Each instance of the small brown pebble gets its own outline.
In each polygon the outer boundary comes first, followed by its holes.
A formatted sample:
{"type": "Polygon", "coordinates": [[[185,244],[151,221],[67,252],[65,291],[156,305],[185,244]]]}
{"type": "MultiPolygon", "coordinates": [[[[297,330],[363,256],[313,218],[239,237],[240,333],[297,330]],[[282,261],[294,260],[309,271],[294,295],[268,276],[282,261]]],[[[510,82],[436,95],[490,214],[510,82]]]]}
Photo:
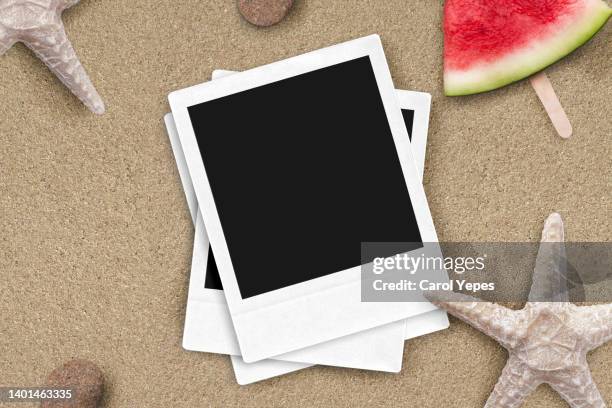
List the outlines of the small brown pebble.
{"type": "Polygon", "coordinates": [[[76,359],[67,362],[50,373],[45,383],[45,387],[71,388],[74,390],[73,398],[69,400],[46,400],[41,402],[41,408],[97,408],[102,396],[104,384],[104,377],[102,371],[93,363],[89,361],[76,359]]]}
{"type": "Polygon", "coordinates": [[[281,21],[285,17],[292,6],[294,0],[238,0],[238,9],[244,18],[251,23],[257,26],[265,27],[273,25],[281,21]]]}

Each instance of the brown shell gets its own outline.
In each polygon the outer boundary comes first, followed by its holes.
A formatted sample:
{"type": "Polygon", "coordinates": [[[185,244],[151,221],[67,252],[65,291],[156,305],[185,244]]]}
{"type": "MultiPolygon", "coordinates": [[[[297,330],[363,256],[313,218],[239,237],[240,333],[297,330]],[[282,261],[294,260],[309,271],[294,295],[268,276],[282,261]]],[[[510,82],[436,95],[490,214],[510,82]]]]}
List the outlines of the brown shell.
{"type": "Polygon", "coordinates": [[[288,13],[293,4],[293,0],[238,0],[238,8],[243,17],[251,23],[257,26],[265,27],[273,25],[281,21],[288,13]]]}
{"type": "Polygon", "coordinates": [[[59,400],[47,400],[41,402],[41,408],[96,408],[101,399],[104,386],[104,376],[101,370],[93,363],[86,360],[76,359],[67,362],[50,373],[45,383],[45,387],[72,388],[74,393],[72,399],[63,401],[59,400]]]}

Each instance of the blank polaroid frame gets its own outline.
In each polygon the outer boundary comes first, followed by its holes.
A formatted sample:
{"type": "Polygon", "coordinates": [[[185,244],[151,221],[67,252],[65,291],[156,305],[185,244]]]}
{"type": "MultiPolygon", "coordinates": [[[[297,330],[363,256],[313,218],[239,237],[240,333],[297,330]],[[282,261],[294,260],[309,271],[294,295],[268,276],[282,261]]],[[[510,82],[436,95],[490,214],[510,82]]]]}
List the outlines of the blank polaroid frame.
{"type": "MultiPolygon", "coordinates": [[[[184,347],[189,350],[209,352],[212,347],[208,344],[210,336],[205,334],[217,330],[209,324],[210,318],[219,312],[210,303],[205,301],[199,306],[200,300],[194,300],[196,290],[206,299],[206,292],[213,293],[221,289],[217,270],[211,255],[207,260],[204,270],[193,268],[190,283],[184,334],[184,347]],[[199,280],[196,274],[205,276],[199,280]],[[202,293],[202,282],[204,282],[204,293],[202,293]]],[[[426,93],[410,91],[397,90],[398,98],[415,157],[418,162],[424,162],[427,132],[427,122],[421,125],[420,120],[426,120],[430,109],[430,95],[426,93]]],[[[312,366],[314,364],[298,363],[270,359],[254,363],[245,363],[240,356],[230,355],[237,382],[242,385],[260,381],[312,366]]],[[[182,150],[171,114],[167,114],[164,118],[192,218],[195,226],[197,215],[197,204],[182,150]]],[[[443,310],[435,310],[405,319],[405,338],[408,339],[447,328],[449,319],[443,310]]],[[[198,245],[199,237],[194,244],[194,260],[207,255],[209,248],[198,245]]],[[[235,334],[232,329],[231,336],[226,339],[227,353],[238,350],[235,334]]],[[[215,70],[211,79],[216,79],[233,74],[233,71],[215,70]]],[[[223,315],[226,321],[231,321],[229,313],[226,308],[223,315]]],[[[210,300],[214,303],[217,299],[213,294],[210,300]]],[[[196,235],[201,234],[201,230],[196,230],[196,235]]],[[[217,338],[212,346],[219,342],[217,338]]],[[[361,333],[352,336],[360,337],[361,333]]]]}
{"type": "MultiPolygon", "coordinates": [[[[401,214],[390,211],[368,214],[361,220],[372,223],[373,217],[395,217],[396,223],[382,222],[376,225],[390,230],[394,228],[406,233],[411,222],[423,242],[438,242],[420,180],[409,146],[409,140],[398,105],[379,36],[370,36],[233,75],[231,79],[221,79],[171,93],[169,99],[181,142],[215,256],[244,362],[253,362],[393,322],[423,312],[421,304],[395,303],[365,303],[360,301],[360,265],[326,271],[324,275],[300,282],[279,282],[295,278],[294,271],[301,266],[308,272],[316,272],[310,266],[299,264],[270,265],[264,269],[266,274],[291,269],[289,274],[278,274],[266,282],[252,272],[258,268],[244,268],[244,261],[254,263],[241,246],[233,244],[246,237],[236,233],[236,225],[227,229],[236,220],[224,215],[236,208],[225,194],[231,186],[219,179],[220,165],[237,165],[223,148],[234,142],[233,147],[240,150],[242,141],[234,134],[226,135],[223,126],[209,126],[204,132],[197,116],[210,113],[207,119],[220,119],[214,115],[234,104],[238,99],[265,91],[282,89],[288,84],[302,83],[304,79],[321,78],[344,64],[368,63],[367,76],[355,77],[362,88],[374,82],[380,100],[376,102],[378,111],[384,115],[385,123],[377,122],[376,138],[370,133],[353,144],[347,144],[347,155],[336,155],[338,169],[362,159],[361,168],[377,173],[372,179],[381,183],[392,183],[385,193],[404,194],[407,201],[390,200],[394,205],[407,204],[401,214]],[[373,147],[393,142],[394,151],[387,149],[384,157],[373,156],[379,162],[369,168],[365,157],[352,157],[349,151],[363,141],[373,147]],[[395,167],[388,177],[380,177],[380,167],[395,167]],[[222,206],[224,229],[217,209],[220,202],[222,206]],[[402,185],[390,182],[401,175],[402,185]],[[202,155],[198,143],[207,143],[202,155]],[[234,255],[230,256],[229,237],[234,255]],[[262,281],[267,287],[257,287],[262,281]],[[412,206],[413,214],[407,209],[412,206]]],[[[304,162],[303,151],[285,148],[283,156],[262,149],[256,152],[265,165],[294,165],[304,162]]],[[[251,251],[268,254],[275,246],[269,246],[264,252],[262,245],[296,243],[298,251],[307,249],[306,242],[299,242],[303,231],[289,236],[268,237],[252,241],[251,251]]],[[[268,194],[278,186],[271,185],[271,178],[258,178],[256,183],[269,193],[250,195],[251,205],[258,203],[257,211],[263,211],[261,200],[272,203],[278,198],[268,194]]],[[[329,91],[330,82],[314,88],[322,97],[339,96],[329,91]]],[[[263,234],[274,230],[278,223],[263,229],[241,228],[249,233],[263,234]]],[[[316,213],[318,217],[305,217],[316,224],[319,215],[326,216],[326,223],[333,215],[344,214],[335,209],[335,214],[316,213]]],[[[277,107],[299,102],[300,95],[294,95],[292,100],[277,100],[277,107]]],[[[321,239],[331,232],[342,234],[345,230],[325,228],[319,231],[321,239]]],[[[312,178],[298,188],[324,183],[329,180],[312,178]]],[[[311,262],[323,261],[317,272],[331,267],[326,260],[316,256],[311,262]]],[[[259,168],[248,168],[242,176],[260,176],[259,168]]],[[[251,221],[275,221],[264,217],[252,217],[251,221]]],[[[306,169],[292,168],[288,174],[295,175],[306,169]]],[[[276,256],[290,256],[289,252],[277,251],[276,256]]],[[[386,240],[406,241],[392,236],[386,240]]],[[[243,125],[237,118],[230,124],[243,125]]],[[[345,181],[355,182],[354,175],[345,181]]],[[[348,125],[353,123],[343,122],[334,125],[348,125]]],[[[330,123],[316,120],[309,123],[330,123]]],[[[361,102],[373,102],[371,97],[361,102]]],[[[238,186],[234,191],[244,192],[238,186]]],[[[311,140],[299,140],[305,144],[311,140]]],[[[336,75],[335,80],[343,80],[336,75]]]]}

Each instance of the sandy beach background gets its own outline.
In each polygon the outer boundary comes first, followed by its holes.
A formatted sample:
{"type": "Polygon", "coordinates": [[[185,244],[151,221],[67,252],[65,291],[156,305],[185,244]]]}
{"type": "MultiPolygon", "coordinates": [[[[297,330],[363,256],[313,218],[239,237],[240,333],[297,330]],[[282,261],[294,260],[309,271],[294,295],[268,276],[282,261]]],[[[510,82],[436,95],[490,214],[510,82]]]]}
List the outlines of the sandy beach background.
{"type": "MultiPolygon", "coordinates": [[[[0,266],[0,385],[40,386],[48,372],[66,359],[83,356],[99,364],[108,377],[104,407],[288,406],[395,407],[482,407],[505,364],[507,353],[496,342],[453,318],[448,330],[406,342],[403,372],[397,375],[334,368],[316,367],[247,387],[237,386],[228,357],[183,351],[181,341],[192,247],[193,229],[162,117],[169,109],[166,97],[170,91],[208,80],[214,68],[242,70],[376,32],[381,35],[396,88],[431,92],[433,100],[424,184],[440,240],[453,241],[538,241],[545,216],[554,210],[563,214],[568,241],[610,241],[612,229],[611,59],[610,23],[589,43],[547,71],[574,127],[574,136],[566,141],[559,139],[527,80],[487,94],[458,98],[442,96],[442,2],[429,0],[298,0],[287,19],[270,29],[257,29],[242,20],[233,1],[84,0],[64,14],[66,29],[80,58],[106,104],[107,114],[95,117],[21,44],[0,58],[0,266]]],[[[608,403],[612,401],[612,343],[588,354],[593,376],[608,403]]],[[[558,395],[543,385],[528,400],[524,407],[550,408],[567,406],[558,395]]]]}

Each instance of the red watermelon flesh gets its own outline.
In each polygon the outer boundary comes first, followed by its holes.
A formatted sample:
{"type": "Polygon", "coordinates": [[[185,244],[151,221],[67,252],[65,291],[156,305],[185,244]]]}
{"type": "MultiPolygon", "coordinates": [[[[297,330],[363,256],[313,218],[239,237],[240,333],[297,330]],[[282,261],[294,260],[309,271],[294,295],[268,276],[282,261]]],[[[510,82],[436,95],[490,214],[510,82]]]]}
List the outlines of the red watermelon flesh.
{"type": "Polygon", "coordinates": [[[446,95],[465,95],[492,90],[529,76],[555,62],[585,43],[606,23],[612,11],[602,0],[446,0],[444,15],[444,82],[446,95]]]}

